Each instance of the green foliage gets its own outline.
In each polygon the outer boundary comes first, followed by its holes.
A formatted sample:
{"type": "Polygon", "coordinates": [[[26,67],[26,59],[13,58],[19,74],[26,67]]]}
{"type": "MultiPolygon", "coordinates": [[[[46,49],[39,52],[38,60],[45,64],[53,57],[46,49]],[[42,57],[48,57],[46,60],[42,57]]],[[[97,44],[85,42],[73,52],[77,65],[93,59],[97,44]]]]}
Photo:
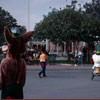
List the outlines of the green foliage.
{"type": "Polygon", "coordinates": [[[100,18],[100,0],[92,0],[92,2],[90,3],[86,3],[84,6],[84,7],[86,11],[85,10],[86,13],[98,18],[100,18]]]}
{"type": "Polygon", "coordinates": [[[93,16],[89,15],[85,12],[81,11],[75,11],[74,9],[70,8],[71,9],[65,8],[61,10],[54,9],[50,12],[49,12],[47,16],[44,16],[44,19],[40,22],[37,24],[36,23],[35,29],[36,35],[35,33],[34,38],[41,40],[45,40],[46,38],[51,40],[52,42],[57,43],[57,42],[62,43],[64,41],[70,44],[71,41],[84,41],[90,43],[88,42],[98,41],[100,38],[97,37],[100,37],[100,27],[99,29],[100,23],[100,19],[96,18],[93,16]]]}
{"type": "Polygon", "coordinates": [[[84,5],[85,11],[85,13],[89,16],[91,17],[87,19],[89,20],[88,21],[89,23],[87,27],[88,31],[88,38],[90,38],[90,41],[100,41],[100,0],[92,0],[92,2],[91,3],[87,3],[84,5]]]}
{"type": "Polygon", "coordinates": [[[60,10],[53,9],[51,13],[50,11],[48,14],[48,16],[44,16],[44,19],[39,23],[35,26],[35,31],[36,33],[34,37],[38,39],[41,39],[42,40],[47,38],[54,42],[60,42],[72,40],[76,40],[76,39],[80,40],[79,35],[79,31],[81,23],[82,18],[82,14],[78,13],[80,12],[75,11],[72,9],[65,9],[58,11],[60,10]]]}
{"type": "Polygon", "coordinates": [[[100,19],[97,19],[91,16],[91,17],[86,16],[84,21],[82,22],[81,29],[81,34],[85,34],[83,35],[83,39],[84,41],[90,43],[88,42],[98,41],[100,36],[100,27],[99,29],[100,23],[100,19]]]}
{"type": "Polygon", "coordinates": [[[26,32],[26,30],[24,26],[21,26],[17,24],[17,20],[11,16],[9,12],[4,10],[0,7],[0,45],[1,45],[3,41],[4,43],[4,37],[3,33],[4,31],[4,27],[7,26],[10,30],[11,32],[11,28],[17,28],[17,32],[20,34],[24,34],[22,33],[26,32]]]}

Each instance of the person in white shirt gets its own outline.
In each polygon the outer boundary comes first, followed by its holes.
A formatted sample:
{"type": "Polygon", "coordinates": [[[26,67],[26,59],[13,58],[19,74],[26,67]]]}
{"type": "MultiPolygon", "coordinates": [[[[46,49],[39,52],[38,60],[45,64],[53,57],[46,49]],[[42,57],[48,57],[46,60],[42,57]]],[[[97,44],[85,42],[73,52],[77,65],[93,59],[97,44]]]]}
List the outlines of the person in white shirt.
{"type": "MultiPolygon", "coordinates": [[[[100,51],[98,50],[100,49],[96,50],[96,55],[95,53],[92,57],[94,64],[92,68],[93,69],[95,70],[93,71],[91,79],[93,80],[93,79],[96,75],[100,75],[100,55],[98,51],[100,51]]],[[[99,44],[99,46],[100,46],[100,45],[99,44]]]]}
{"type": "Polygon", "coordinates": [[[80,49],[78,53],[78,64],[83,64],[83,57],[84,55],[81,49],[80,49]]]}

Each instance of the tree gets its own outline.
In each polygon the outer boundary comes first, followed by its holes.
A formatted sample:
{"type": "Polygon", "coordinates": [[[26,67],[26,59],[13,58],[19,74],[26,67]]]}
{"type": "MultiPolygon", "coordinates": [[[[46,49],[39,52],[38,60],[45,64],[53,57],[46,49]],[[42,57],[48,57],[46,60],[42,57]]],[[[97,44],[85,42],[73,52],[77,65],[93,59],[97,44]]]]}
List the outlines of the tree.
{"type": "Polygon", "coordinates": [[[60,43],[60,44],[64,42],[66,42],[67,46],[67,54],[69,54],[69,50],[68,49],[71,44],[71,42],[75,42],[84,41],[88,43],[89,46],[91,44],[95,42],[93,41],[97,41],[100,40],[100,19],[90,15],[91,14],[87,14],[84,10],[84,12],[80,10],[78,11],[76,11],[72,8],[65,8],[61,10],[54,9],[50,12],[49,12],[47,16],[44,16],[43,20],[36,24],[35,29],[35,33],[34,38],[40,40],[45,40],[46,38],[55,43],[60,43]]]}
{"type": "Polygon", "coordinates": [[[26,30],[24,26],[21,26],[17,24],[17,20],[11,16],[9,12],[4,10],[0,7],[0,45],[1,45],[3,41],[4,43],[4,37],[3,33],[4,29],[4,26],[7,26],[10,30],[11,32],[11,29],[17,27],[19,31],[18,31],[20,35],[22,33],[23,34],[26,30]]]}
{"type": "Polygon", "coordinates": [[[92,0],[92,2],[91,3],[87,3],[84,5],[85,11],[85,12],[87,15],[88,16],[89,16],[91,20],[89,20],[89,27],[87,27],[88,29],[88,34],[89,32],[88,36],[90,39],[90,41],[100,41],[100,26],[99,28],[100,24],[100,0],[92,0]]]}
{"type": "Polygon", "coordinates": [[[86,3],[84,6],[86,14],[89,14],[95,17],[100,18],[100,0],[92,0],[92,2],[90,3],[86,3]]]}
{"type": "Polygon", "coordinates": [[[36,35],[35,33],[34,38],[41,40],[45,40],[46,38],[55,43],[63,44],[61,43],[66,42],[67,46],[67,53],[69,56],[69,49],[68,49],[71,44],[72,41],[81,41],[83,39],[80,33],[81,28],[80,30],[80,28],[82,21],[81,21],[83,18],[82,14],[80,12],[76,11],[72,8],[73,9],[68,9],[66,8],[62,10],[53,9],[52,12],[48,13],[48,15],[43,17],[45,18],[39,23],[35,26],[35,31],[36,35]]]}
{"type": "Polygon", "coordinates": [[[66,41],[68,42],[70,40],[80,40],[79,35],[79,31],[81,23],[82,17],[82,16],[79,12],[75,11],[72,9],[65,9],[58,11],[60,10],[53,9],[52,12],[49,13],[48,16],[44,16],[44,19],[39,23],[35,26],[35,30],[36,34],[35,33],[34,37],[40,39],[44,39],[48,38],[49,39],[53,42],[61,42],[66,41]]]}

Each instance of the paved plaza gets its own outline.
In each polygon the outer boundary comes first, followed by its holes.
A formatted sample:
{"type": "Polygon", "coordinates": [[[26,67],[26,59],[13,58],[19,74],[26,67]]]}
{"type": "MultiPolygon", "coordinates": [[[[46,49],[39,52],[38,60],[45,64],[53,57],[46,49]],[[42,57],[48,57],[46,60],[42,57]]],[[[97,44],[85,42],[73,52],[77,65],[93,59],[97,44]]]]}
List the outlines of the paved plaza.
{"type": "Polygon", "coordinates": [[[48,64],[46,74],[47,72],[47,77],[43,78],[39,78],[38,75],[38,74],[41,69],[40,65],[27,65],[27,74],[26,83],[24,89],[24,99],[100,99],[100,77],[95,77],[94,80],[91,80],[91,74],[93,70],[91,69],[92,65],[88,65],[76,66],[68,64],[57,64],[55,65],[49,65],[48,64]]]}

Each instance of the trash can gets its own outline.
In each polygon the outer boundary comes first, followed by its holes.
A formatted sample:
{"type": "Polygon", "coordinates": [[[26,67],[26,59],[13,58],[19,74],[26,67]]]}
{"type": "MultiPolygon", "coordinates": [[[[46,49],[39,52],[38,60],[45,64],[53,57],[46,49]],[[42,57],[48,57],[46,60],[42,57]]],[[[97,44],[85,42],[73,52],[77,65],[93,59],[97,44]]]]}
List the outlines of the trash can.
{"type": "Polygon", "coordinates": [[[49,64],[55,64],[56,62],[56,54],[50,54],[47,59],[48,59],[49,64]]]}

